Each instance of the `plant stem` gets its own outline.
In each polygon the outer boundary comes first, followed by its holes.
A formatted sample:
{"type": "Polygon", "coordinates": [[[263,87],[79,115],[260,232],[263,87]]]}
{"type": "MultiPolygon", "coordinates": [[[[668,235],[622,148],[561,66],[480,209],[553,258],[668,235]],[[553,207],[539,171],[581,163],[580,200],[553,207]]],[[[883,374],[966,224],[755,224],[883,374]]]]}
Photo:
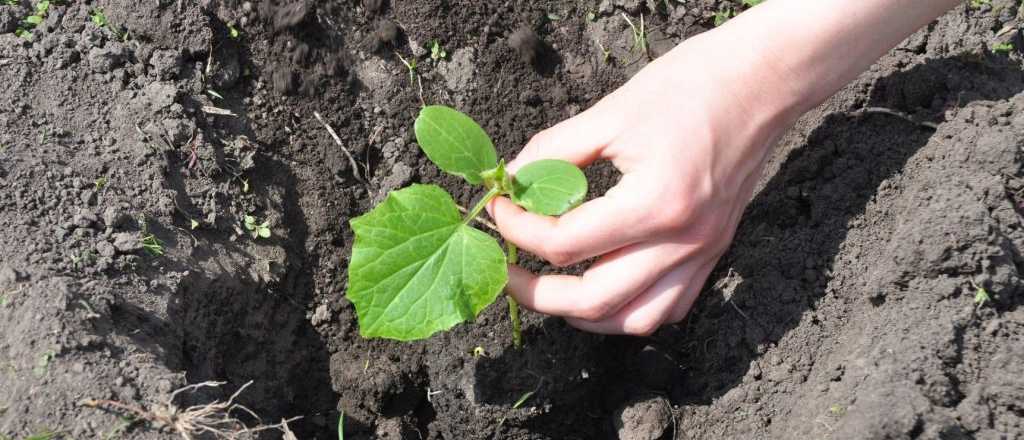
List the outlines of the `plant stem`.
{"type": "MultiPolygon", "coordinates": [[[[522,349],[521,320],[519,314],[519,306],[517,301],[510,295],[506,294],[506,298],[508,303],[510,320],[511,320],[513,335],[513,344],[516,349],[522,349]]],[[[508,256],[507,257],[509,263],[514,265],[518,263],[517,246],[510,242],[506,242],[508,256]]]]}
{"type": "Polygon", "coordinates": [[[501,191],[497,188],[491,188],[466,216],[463,221],[463,224],[467,224],[473,220],[485,209],[486,205],[495,198],[500,195],[501,191]]]}

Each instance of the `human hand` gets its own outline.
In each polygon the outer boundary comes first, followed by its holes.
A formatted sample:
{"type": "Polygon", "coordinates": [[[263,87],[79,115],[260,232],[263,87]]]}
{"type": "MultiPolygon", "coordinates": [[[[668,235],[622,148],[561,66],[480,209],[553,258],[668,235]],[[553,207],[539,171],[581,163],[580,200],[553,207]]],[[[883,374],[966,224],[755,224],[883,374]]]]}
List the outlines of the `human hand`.
{"type": "Polygon", "coordinates": [[[646,67],[625,85],[583,113],[535,135],[509,167],[513,173],[522,165],[545,158],[563,159],[584,167],[598,159],[609,159],[622,173],[621,181],[603,196],[588,202],[557,219],[526,212],[506,198],[498,198],[487,207],[503,237],[559,267],[601,256],[582,276],[552,275],[539,276],[511,266],[508,292],[525,307],[538,312],[565,317],[574,327],[598,333],[648,335],[664,324],[683,320],[713,267],[728,246],[757,181],[769,148],[792,120],[786,87],[777,88],[778,96],[766,96],[765,85],[779,83],[780,77],[748,57],[723,57],[721,38],[709,33],[691,39],[646,67]]]}

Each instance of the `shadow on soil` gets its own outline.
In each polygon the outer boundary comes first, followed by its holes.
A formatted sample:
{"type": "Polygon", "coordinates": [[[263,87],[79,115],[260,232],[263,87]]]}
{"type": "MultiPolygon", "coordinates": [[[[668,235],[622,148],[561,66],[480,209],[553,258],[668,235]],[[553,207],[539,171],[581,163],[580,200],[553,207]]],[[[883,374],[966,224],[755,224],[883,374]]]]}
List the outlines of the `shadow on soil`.
{"type": "MultiPolygon", "coordinates": [[[[476,365],[477,387],[488,390],[482,401],[497,405],[512,405],[526,389],[538,389],[532,401],[552,403],[548,412],[508,423],[551,438],[599,438],[614,432],[608,415],[634,394],[652,392],[668,395],[674,405],[707,405],[740,383],[753,362],[801,321],[803,314],[814,311],[818,299],[824,296],[829,271],[850,227],[887,180],[900,173],[906,161],[928,142],[935,130],[890,114],[829,114],[804,144],[795,150],[750,205],[730,251],[721,259],[704,293],[685,322],[659,330],[652,338],[599,337],[574,331],[557,319],[546,319],[542,328],[527,332],[527,349],[518,351],[508,347],[500,357],[476,365]],[[643,359],[652,345],[670,359],[667,383],[658,379],[665,371],[652,371],[650,360],[643,359]],[[712,289],[711,285],[723,278],[727,287],[712,289]]],[[[906,71],[876,80],[868,107],[884,107],[911,115],[918,122],[940,122],[946,110],[976,101],[1006,99],[1024,90],[1024,79],[1018,69],[997,56],[981,60],[953,58],[932,60],[906,71]]]]}

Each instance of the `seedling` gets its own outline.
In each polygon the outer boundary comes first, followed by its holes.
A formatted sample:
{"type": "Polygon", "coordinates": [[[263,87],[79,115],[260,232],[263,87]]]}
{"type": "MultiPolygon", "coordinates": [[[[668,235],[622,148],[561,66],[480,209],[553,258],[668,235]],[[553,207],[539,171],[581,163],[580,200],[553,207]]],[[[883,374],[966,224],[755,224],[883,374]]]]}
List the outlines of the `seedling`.
{"type": "Polygon", "coordinates": [[[38,377],[40,377],[46,374],[49,365],[56,353],[52,351],[48,351],[41,355],[33,369],[33,373],[38,377]]]}
{"type": "Polygon", "coordinates": [[[108,178],[105,176],[101,176],[95,180],[94,185],[97,192],[102,190],[107,186],[108,182],[108,178]]]}
{"type": "Polygon", "coordinates": [[[269,238],[271,235],[271,231],[269,223],[269,220],[259,223],[254,216],[246,215],[244,218],[244,226],[246,230],[248,230],[254,239],[259,238],[269,238]]]}
{"type": "Polygon", "coordinates": [[[42,0],[36,4],[33,14],[25,18],[22,22],[21,26],[15,30],[15,35],[31,42],[34,38],[32,30],[42,23],[47,15],[51,4],[50,0],[42,0]]]}
{"type": "Polygon", "coordinates": [[[194,219],[190,219],[190,228],[191,230],[195,230],[199,228],[200,227],[200,223],[196,220],[194,219]]]}
{"type": "MultiPolygon", "coordinates": [[[[571,163],[558,160],[542,160],[523,166],[514,177],[507,172],[486,132],[468,116],[448,107],[435,105],[422,108],[414,126],[418,143],[429,159],[445,172],[461,177],[470,184],[482,186],[486,193],[464,218],[450,194],[437,185],[417,184],[390,193],[384,201],[368,213],[350,221],[355,237],[348,272],[348,299],[355,305],[361,334],[366,338],[379,337],[406,341],[422,339],[476,317],[485,308],[495,301],[508,281],[507,265],[516,261],[515,246],[508,242],[509,254],[505,254],[495,239],[470,225],[492,200],[500,196],[509,196],[513,202],[532,212],[545,215],[561,215],[582,202],[587,192],[587,181],[581,170],[571,163]]],[[[518,313],[512,313],[513,341],[519,346],[518,313]]],[[[518,304],[508,296],[510,311],[518,311],[518,304]]]]}
{"type": "Polygon", "coordinates": [[[487,356],[486,352],[484,348],[480,346],[478,346],[473,349],[472,354],[473,358],[482,357],[480,356],[485,357],[487,356]]]}
{"type": "Polygon", "coordinates": [[[995,53],[1004,54],[1008,54],[1014,50],[1014,44],[1006,42],[1008,43],[999,43],[992,46],[992,51],[995,53]]]}
{"type": "Polygon", "coordinates": [[[101,28],[106,27],[109,23],[107,18],[102,10],[103,9],[95,9],[90,14],[90,19],[96,26],[101,28]]]}
{"type": "Polygon", "coordinates": [[[976,305],[980,308],[987,302],[991,301],[991,298],[987,290],[981,287],[976,286],[976,292],[974,297],[974,301],[976,305]]]}
{"type": "Polygon", "coordinates": [[[162,241],[150,233],[144,236],[140,241],[144,251],[148,253],[153,256],[162,256],[165,252],[164,247],[162,241]]]}
{"type": "Polygon", "coordinates": [[[611,51],[604,46],[600,41],[597,41],[597,44],[602,53],[603,57],[602,59],[605,64],[609,64],[611,61],[611,51]]]}
{"type": "Polygon", "coordinates": [[[411,83],[415,82],[417,75],[417,66],[418,68],[417,60],[414,58],[406,59],[397,52],[396,51],[396,55],[399,59],[402,64],[407,68],[409,77],[411,83]]]}
{"type": "Polygon", "coordinates": [[[714,26],[716,27],[720,26],[726,22],[730,19],[735,16],[735,12],[732,8],[726,7],[714,13],[713,20],[714,26]]]}
{"type": "Polygon", "coordinates": [[[641,13],[638,28],[629,17],[629,16],[622,12],[622,16],[630,27],[632,31],[633,35],[634,44],[631,50],[638,50],[649,59],[651,59],[648,45],[647,34],[644,17],[641,13]]]}
{"type": "Polygon", "coordinates": [[[764,0],[742,0],[742,2],[741,2],[743,5],[748,7],[748,8],[756,6],[762,3],[763,3],[764,0]]]}
{"type": "Polygon", "coordinates": [[[240,38],[240,31],[232,24],[228,24],[229,37],[236,40],[240,38]]]}
{"type": "Polygon", "coordinates": [[[445,49],[440,45],[439,41],[435,39],[432,43],[431,50],[431,59],[436,61],[440,61],[447,58],[448,55],[445,49]]]}
{"type": "Polygon", "coordinates": [[[337,429],[338,435],[338,440],[344,440],[344,411],[341,411],[339,416],[337,429]]]}
{"type": "Polygon", "coordinates": [[[838,404],[833,404],[829,409],[830,414],[838,417],[844,415],[846,411],[844,407],[838,404]]]}
{"type": "Polygon", "coordinates": [[[991,0],[971,0],[970,3],[970,7],[973,9],[980,9],[982,6],[991,4],[991,0]]]}

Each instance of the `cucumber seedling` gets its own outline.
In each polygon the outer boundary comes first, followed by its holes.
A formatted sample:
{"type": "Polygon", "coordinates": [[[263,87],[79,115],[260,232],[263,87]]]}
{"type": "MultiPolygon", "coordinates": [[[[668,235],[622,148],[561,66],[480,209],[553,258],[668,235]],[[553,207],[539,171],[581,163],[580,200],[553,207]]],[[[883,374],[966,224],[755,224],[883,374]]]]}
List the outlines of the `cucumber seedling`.
{"type": "MultiPolygon", "coordinates": [[[[360,332],[365,337],[380,337],[406,341],[426,338],[466,321],[470,321],[496,300],[508,281],[508,265],[517,262],[516,246],[507,242],[508,254],[503,251],[497,240],[470,225],[493,199],[504,195],[530,212],[546,215],[561,215],[582,202],[587,192],[587,181],[581,170],[571,163],[559,160],[542,160],[525,165],[513,176],[507,172],[486,132],[468,116],[448,107],[435,105],[423,107],[413,126],[418,143],[429,159],[445,172],[461,177],[469,184],[481,186],[486,193],[464,218],[451,195],[437,185],[417,184],[389,193],[385,200],[368,213],[350,221],[355,237],[348,271],[349,281],[347,296],[356,308],[360,332]]],[[[515,347],[521,346],[517,304],[509,295],[508,300],[515,347]]]]}

